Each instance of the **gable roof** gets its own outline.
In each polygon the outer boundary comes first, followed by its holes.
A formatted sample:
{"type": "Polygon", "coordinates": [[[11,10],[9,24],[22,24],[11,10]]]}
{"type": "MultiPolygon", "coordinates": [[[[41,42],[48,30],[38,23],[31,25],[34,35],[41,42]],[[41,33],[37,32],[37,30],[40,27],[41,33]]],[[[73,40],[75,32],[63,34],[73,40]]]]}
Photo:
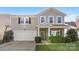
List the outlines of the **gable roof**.
{"type": "Polygon", "coordinates": [[[43,14],[49,11],[53,11],[64,15],[65,17],[66,15],[66,14],[54,8],[49,8],[43,11],[38,14],[39,15],[43,14]]]}

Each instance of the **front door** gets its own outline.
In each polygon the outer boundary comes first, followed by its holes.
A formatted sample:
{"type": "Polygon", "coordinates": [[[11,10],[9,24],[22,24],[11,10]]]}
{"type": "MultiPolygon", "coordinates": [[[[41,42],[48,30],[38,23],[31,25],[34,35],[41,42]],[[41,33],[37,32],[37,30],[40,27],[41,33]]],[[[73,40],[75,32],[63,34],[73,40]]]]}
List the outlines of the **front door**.
{"type": "Polygon", "coordinates": [[[45,39],[46,41],[46,35],[45,31],[40,31],[40,35],[44,41],[45,39]]]}

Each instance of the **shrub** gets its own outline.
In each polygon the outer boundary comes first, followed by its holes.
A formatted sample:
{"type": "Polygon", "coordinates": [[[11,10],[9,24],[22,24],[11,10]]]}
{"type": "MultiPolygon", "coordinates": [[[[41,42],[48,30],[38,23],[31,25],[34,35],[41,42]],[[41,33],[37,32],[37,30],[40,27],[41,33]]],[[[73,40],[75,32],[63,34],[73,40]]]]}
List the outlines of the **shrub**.
{"type": "Polygon", "coordinates": [[[75,29],[69,29],[67,32],[67,36],[65,38],[65,42],[73,42],[78,41],[78,37],[77,32],[75,29]]]}
{"type": "Polygon", "coordinates": [[[40,36],[36,36],[35,39],[36,44],[37,43],[41,43],[42,38],[40,36]]]}
{"type": "Polygon", "coordinates": [[[65,37],[64,40],[65,43],[68,43],[72,42],[72,39],[67,37],[65,37]]]}
{"type": "Polygon", "coordinates": [[[13,39],[13,31],[11,29],[10,31],[6,31],[4,34],[3,39],[3,43],[12,41],[13,39]]]}
{"type": "Polygon", "coordinates": [[[63,43],[64,41],[64,37],[59,35],[55,36],[50,36],[49,39],[52,43],[63,43]]]}
{"type": "Polygon", "coordinates": [[[54,36],[52,34],[49,38],[49,40],[53,39],[54,36]]]}

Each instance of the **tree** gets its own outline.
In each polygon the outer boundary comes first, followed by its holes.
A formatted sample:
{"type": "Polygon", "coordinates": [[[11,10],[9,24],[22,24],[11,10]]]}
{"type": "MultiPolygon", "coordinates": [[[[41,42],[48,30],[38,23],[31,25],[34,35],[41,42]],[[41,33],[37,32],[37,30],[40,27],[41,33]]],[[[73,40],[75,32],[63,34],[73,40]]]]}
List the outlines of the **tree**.
{"type": "Polygon", "coordinates": [[[77,32],[75,29],[69,29],[67,32],[67,37],[66,38],[68,39],[65,39],[71,42],[73,42],[78,41],[78,37],[77,32]]]}
{"type": "Polygon", "coordinates": [[[13,41],[13,31],[11,30],[7,31],[7,30],[9,27],[9,25],[5,25],[5,29],[3,39],[3,43],[13,41]]]}

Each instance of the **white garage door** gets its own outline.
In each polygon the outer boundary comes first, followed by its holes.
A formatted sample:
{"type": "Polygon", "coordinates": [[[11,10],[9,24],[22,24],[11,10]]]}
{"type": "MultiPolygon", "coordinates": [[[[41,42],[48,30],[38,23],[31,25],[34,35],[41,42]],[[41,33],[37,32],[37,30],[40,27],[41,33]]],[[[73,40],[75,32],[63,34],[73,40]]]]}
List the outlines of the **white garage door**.
{"type": "Polygon", "coordinates": [[[17,41],[33,41],[36,35],[36,31],[32,30],[15,30],[14,33],[14,40],[17,41]]]}

